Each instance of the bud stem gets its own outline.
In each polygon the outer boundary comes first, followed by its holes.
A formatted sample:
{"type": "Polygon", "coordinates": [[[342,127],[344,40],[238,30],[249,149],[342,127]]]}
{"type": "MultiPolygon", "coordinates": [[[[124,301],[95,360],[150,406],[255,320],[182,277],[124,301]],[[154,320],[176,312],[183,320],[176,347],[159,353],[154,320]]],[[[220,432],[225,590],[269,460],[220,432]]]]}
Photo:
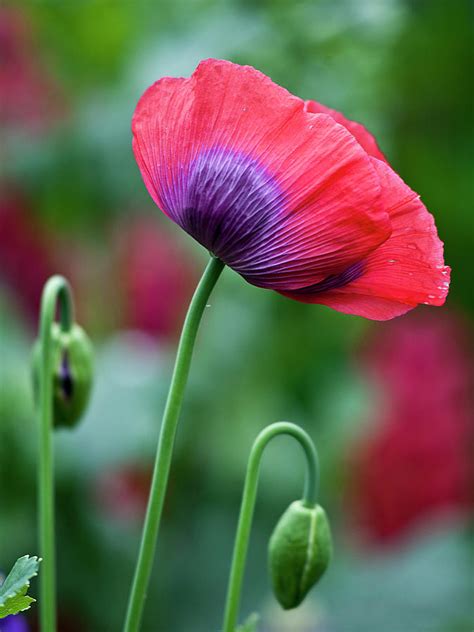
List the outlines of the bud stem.
{"type": "Polygon", "coordinates": [[[126,632],[137,632],[139,629],[153,562],[170,467],[177,425],[185,388],[187,381],[193,349],[199,325],[210,294],[224,267],[223,262],[212,256],[192,298],[183,327],[177,353],[174,370],[165,408],[157,449],[150,493],[142,536],[141,544],[128,606],[124,630],[126,632]]]}
{"type": "Polygon", "coordinates": [[[278,422],[268,426],[257,436],[252,447],[248,462],[245,482],[234,546],[234,550],[228,586],[223,627],[223,632],[235,632],[241,596],[242,584],[247,554],[252,521],[256,499],[258,480],[261,461],[264,450],[271,439],[280,434],[286,434],[295,438],[301,445],[305,453],[307,464],[306,478],[303,496],[303,502],[306,507],[315,507],[319,484],[319,464],[316,450],[313,442],[307,433],[297,425],[287,422],[278,422]]]}
{"type": "Polygon", "coordinates": [[[71,327],[74,316],[73,301],[70,286],[63,277],[57,275],[50,278],[44,288],[41,301],[40,324],[40,341],[41,359],[39,373],[39,446],[38,469],[39,523],[39,544],[40,554],[43,559],[40,581],[40,598],[39,602],[41,630],[45,632],[56,632],[55,532],[54,519],[54,471],[52,433],[53,392],[51,342],[51,332],[59,302],[61,329],[66,333],[71,327]]]}

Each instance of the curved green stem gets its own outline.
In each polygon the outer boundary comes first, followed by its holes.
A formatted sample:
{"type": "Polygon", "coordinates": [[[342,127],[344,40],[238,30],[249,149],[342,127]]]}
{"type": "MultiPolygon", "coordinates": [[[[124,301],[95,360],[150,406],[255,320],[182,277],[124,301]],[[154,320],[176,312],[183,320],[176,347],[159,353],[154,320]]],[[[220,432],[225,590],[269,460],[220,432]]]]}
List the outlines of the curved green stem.
{"type": "Polygon", "coordinates": [[[54,511],[54,471],[52,438],[53,420],[53,373],[51,347],[51,332],[59,301],[61,330],[68,332],[73,322],[73,301],[70,286],[62,276],[53,276],[46,284],[42,294],[39,335],[41,360],[39,374],[39,414],[40,418],[38,472],[39,496],[39,542],[40,554],[43,559],[40,583],[40,611],[41,631],[46,632],[55,632],[56,628],[55,542],[54,511]]]}
{"type": "Polygon", "coordinates": [[[157,450],[150,493],[138,559],[129,601],[124,630],[128,632],[136,632],[139,628],[153,562],[162,511],[167,485],[178,419],[187,381],[193,349],[199,324],[210,294],[225,265],[218,259],[212,256],[192,298],[184,324],[179,344],[172,378],[164,413],[157,450]]]}
{"type": "Polygon", "coordinates": [[[233,557],[227,593],[223,627],[223,632],[235,632],[241,595],[242,585],[250,533],[256,498],[259,473],[262,456],[265,448],[270,440],[279,434],[288,434],[295,438],[301,445],[305,453],[307,464],[306,478],[303,496],[303,503],[310,508],[316,504],[319,484],[319,465],[316,449],[309,435],[297,425],[286,422],[278,422],[266,427],[257,437],[252,447],[248,463],[244,488],[234,547],[233,557]]]}

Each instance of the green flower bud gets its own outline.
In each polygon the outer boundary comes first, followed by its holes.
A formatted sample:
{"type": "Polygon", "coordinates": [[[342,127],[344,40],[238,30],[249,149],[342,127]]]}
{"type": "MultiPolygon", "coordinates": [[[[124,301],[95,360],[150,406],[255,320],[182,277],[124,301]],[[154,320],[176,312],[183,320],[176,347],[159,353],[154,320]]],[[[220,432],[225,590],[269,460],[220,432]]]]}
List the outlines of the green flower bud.
{"type": "MultiPolygon", "coordinates": [[[[82,328],[74,323],[68,332],[63,332],[58,324],[54,323],[52,327],[51,336],[52,377],[53,381],[53,422],[56,427],[72,427],[79,421],[87,406],[90,396],[93,374],[93,355],[92,346],[88,337],[82,328]]],[[[38,340],[33,351],[33,378],[36,400],[38,397],[39,373],[41,362],[41,348],[38,340]]]]}
{"type": "Polygon", "coordinates": [[[291,504],[281,517],[274,530],[269,543],[269,566],[273,588],[276,598],[284,609],[291,609],[297,607],[303,600],[308,592],[324,573],[331,559],[332,547],[330,528],[325,512],[318,504],[313,507],[306,507],[300,500],[291,504]]]}

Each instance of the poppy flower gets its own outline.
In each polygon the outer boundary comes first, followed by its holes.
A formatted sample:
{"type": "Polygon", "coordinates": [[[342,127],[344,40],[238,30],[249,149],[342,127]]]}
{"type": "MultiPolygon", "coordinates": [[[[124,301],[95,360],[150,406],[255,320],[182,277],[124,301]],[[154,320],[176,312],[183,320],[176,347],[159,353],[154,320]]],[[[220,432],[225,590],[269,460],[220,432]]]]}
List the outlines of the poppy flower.
{"type": "Polygon", "coordinates": [[[474,503],[473,488],[473,472],[470,454],[472,435],[472,390],[473,378],[471,358],[466,350],[471,347],[462,322],[443,312],[443,318],[425,317],[409,317],[391,325],[369,345],[366,356],[366,370],[385,395],[383,405],[376,412],[377,425],[351,452],[356,456],[351,458],[352,507],[357,520],[372,543],[391,544],[405,535],[414,527],[436,516],[462,516],[468,514],[474,503]]]}
{"type": "Polygon", "coordinates": [[[140,520],[145,514],[151,481],[151,468],[130,464],[119,467],[102,473],[99,479],[95,481],[94,490],[98,506],[111,518],[126,521],[140,520]]]}
{"type": "Polygon", "coordinates": [[[48,277],[54,272],[55,264],[52,254],[54,250],[54,240],[51,235],[46,233],[35,216],[30,206],[22,194],[15,188],[4,183],[0,183],[0,288],[5,286],[18,301],[19,305],[31,322],[36,324],[42,289],[48,277]]]}
{"type": "Polygon", "coordinates": [[[66,109],[63,95],[40,59],[37,42],[31,25],[25,14],[24,9],[19,9],[9,6],[1,6],[0,11],[0,92],[2,96],[0,100],[0,125],[8,127],[26,128],[30,131],[42,131],[57,120],[63,117],[66,109]]]}
{"type": "Polygon", "coordinates": [[[372,136],[361,126],[318,104],[297,98],[253,68],[213,59],[201,62],[190,78],[163,78],[152,85],[139,100],[132,123],[134,153],[147,188],[155,203],[175,222],[217,257],[255,286],[271,289],[298,301],[323,304],[344,312],[384,321],[403,313],[420,304],[443,305],[449,286],[449,269],[443,263],[443,249],[432,218],[418,197],[390,168],[372,136]]]}
{"type": "Polygon", "coordinates": [[[196,281],[196,276],[192,260],[173,236],[163,229],[160,224],[149,217],[141,215],[117,227],[117,253],[114,266],[120,277],[123,290],[122,325],[127,327],[144,331],[165,341],[172,339],[177,335],[196,281]],[[181,262],[178,267],[176,261],[181,262]]]}

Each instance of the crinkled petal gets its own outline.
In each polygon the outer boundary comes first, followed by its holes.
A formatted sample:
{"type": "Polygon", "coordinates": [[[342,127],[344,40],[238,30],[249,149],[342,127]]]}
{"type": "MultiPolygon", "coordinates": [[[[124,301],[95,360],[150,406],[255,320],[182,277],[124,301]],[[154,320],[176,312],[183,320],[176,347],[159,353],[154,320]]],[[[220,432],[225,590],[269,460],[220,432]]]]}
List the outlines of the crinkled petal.
{"type": "Polygon", "coordinates": [[[390,238],[358,264],[358,268],[347,282],[339,277],[328,290],[320,283],[306,290],[302,289],[295,292],[283,292],[286,296],[303,302],[324,304],[343,312],[358,315],[377,320],[386,320],[404,313],[419,304],[438,306],[444,304],[449,288],[450,268],[444,265],[443,254],[443,245],[438,236],[432,215],[427,210],[419,198],[388,165],[374,158],[373,160],[382,182],[382,197],[392,223],[393,232],[390,238]]]}
{"type": "Polygon", "coordinates": [[[162,79],[149,88],[139,101],[133,120],[134,152],[148,190],[159,207],[186,231],[250,282],[263,287],[286,290],[313,284],[365,257],[387,239],[391,231],[389,219],[381,203],[379,177],[369,157],[352,135],[328,115],[307,113],[303,102],[251,67],[243,67],[224,61],[208,60],[201,63],[189,79],[162,79]]]}

